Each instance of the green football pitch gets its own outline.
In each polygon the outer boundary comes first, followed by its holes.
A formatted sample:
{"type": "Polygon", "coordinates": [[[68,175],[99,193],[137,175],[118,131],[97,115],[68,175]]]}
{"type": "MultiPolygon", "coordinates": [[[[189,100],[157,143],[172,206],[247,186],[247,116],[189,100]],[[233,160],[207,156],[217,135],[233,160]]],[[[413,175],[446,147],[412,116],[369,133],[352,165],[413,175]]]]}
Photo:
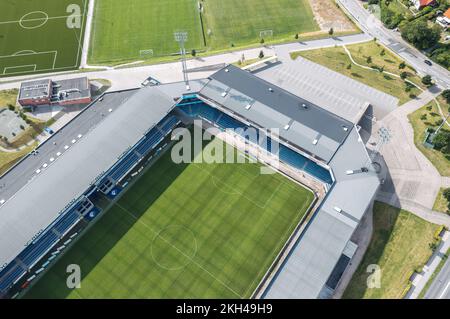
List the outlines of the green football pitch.
{"type": "Polygon", "coordinates": [[[143,59],[164,56],[179,52],[179,45],[175,42],[173,32],[178,31],[188,31],[188,39],[186,46],[188,53],[193,49],[199,51],[230,49],[232,45],[249,45],[259,43],[261,35],[267,41],[293,37],[294,33],[301,33],[320,30],[314,20],[313,13],[308,0],[209,0],[200,2],[203,6],[202,14],[200,19],[198,0],[136,0],[132,1],[112,0],[96,0],[94,25],[90,48],[90,60],[91,64],[143,59]]]}
{"type": "Polygon", "coordinates": [[[73,69],[78,67],[81,54],[84,23],[84,14],[87,4],[87,0],[41,0],[37,1],[21,0],[2,0],[0,8],[0,77],[27,73],[57,71],[73,69]]]}
{"type": "MultiPolygon", "coordinates": [[[[169,150],[135,182],[127,191],[105,214],[43,277],[27,294],[26,298],[246,298],[250,297],[300,220],[304,217],[315,196],[311,192],[277,173],[260,175],[261,164],[249,162],[236,164],[202,163],[174,164],[169,150]],[[69,264],[80,264],[82,277],[81,288],[70,290],[66,287],[66,269],[69,264]]],[[[246,156],[233,149],[236,157],[246,156]]],[[[210,143],[220,143],[217,139],[210,143]]]]}

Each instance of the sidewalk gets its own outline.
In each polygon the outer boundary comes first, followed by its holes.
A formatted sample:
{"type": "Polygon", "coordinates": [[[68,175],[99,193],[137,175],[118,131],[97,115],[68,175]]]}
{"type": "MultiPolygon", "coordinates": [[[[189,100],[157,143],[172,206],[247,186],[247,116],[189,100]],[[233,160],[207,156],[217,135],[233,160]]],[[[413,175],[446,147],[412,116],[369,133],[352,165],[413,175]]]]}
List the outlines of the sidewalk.
{"type": "Polygon", "coordinates": [[[442,259],[442,257],[447,251],[450,247],[450,232],[446,231],[442,238],[442,242],[439,247],[434,253],[427,263],[423,268],[422,273],[416,275],[413,281],[412,287],[404,299],[416,299],[424,288],[427,283],[435,271],[442,259]]]}

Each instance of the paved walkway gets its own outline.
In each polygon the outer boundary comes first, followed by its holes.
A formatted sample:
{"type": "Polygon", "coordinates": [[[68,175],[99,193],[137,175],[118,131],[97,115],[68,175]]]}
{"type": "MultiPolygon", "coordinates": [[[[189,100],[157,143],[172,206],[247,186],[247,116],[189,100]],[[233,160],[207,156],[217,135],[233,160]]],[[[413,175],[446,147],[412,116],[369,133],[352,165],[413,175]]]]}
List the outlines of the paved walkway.
{"type": "Polygon", "coordinates": [[[446,231],[442,239],[442,243],[432,256],[424,267],[422,272],[416,275],[413,281],[412,287],[405,297],[407,299],[417,299],[427,283],[430,279],[433,274],[440,263],[444,255],[450,247],[450,232],[446,231]]]}
{"type": "MultiPolygon", "coordinates": [[[[443,179],[437,170],[432,164],[416,147],[414,143],[414,131],[408,120],[408,115],[434,99],[440,93],[427,91],[422,93],[419,97],[403,105],[392,112],[374,126],[374,132],[381,126],[387,127],[390,131],[392,136],[391,141],[387,144],[383,146],[380,152],[386,165],[389,169],[386,171],[387,177],[378,194],[377,199],[394,206],[404,208],[425,219],[434,223],[446,225],[450,227],[450,216],[442,213],[431,211],[439,190],[443,183],[443,179]]],[[[373,136],[369,143],[376,140],[376,134],[372,134],[373,136]]]]}
{"type": "MultiPolygon", "coordinates": [[[[142,82],[150,75],[165,83],[181,81],[183,80],[181,64],[177,62],[159,64],[144,66],[139,66],[127,68],[108,68],[83,72],[77,71],[61,73],[49,73],[45,74],[10,77],[0,80],[0,90],[15,88],[19,87],[21,82],[25,80],[50,77],[56,80],[68,79],[81,76],[87,76],[91,79],[100,78],[106,79],[112,81],[112,86],[110,90],[121,90],[139,87],[142,82]]],[[[364,34],[353,35],[305,42],[297,42],[267,47],[262,47],[232,52],[200,58],[189,59],[187,62],[188,69],[205,69],[209,66],[219,65],[225,63],[235,63],[244,55],[247,60],[257,58],[262,49],[266,56],[270,56],[279,55],[280,62],[284,59],[290,59],[289,52],[303,50],[347,44],[358,43],[370,40],[372,38],[364,34]]],[[[209,70],[201,72],[190,72],[188,76],[192,79],[197,79],[206,77],[212,74],[215,70],[209,70]]]]}

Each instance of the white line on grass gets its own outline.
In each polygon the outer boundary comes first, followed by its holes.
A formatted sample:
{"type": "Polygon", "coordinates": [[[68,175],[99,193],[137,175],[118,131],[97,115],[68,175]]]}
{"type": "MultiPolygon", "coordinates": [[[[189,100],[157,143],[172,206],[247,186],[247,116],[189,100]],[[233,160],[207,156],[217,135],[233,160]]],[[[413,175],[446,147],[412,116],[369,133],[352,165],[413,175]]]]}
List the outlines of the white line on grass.
{"type": "MultiPolygon", "coordinates": [[[[230,291],[241,299],[244,298],[222,281],[214,276],[214,275],[200,264],[193,259],[192,257],[187,255],[181,250],[164,238],[160,236],[160,238],[173,248],[175,249],[185,257],[191,261],[193,263],[203,270],[208,274],[215,280],[221,284],[230,291]]],[[[117,206],[132,217],[135,221],[139,222],[147,228],[156,235],[157,233],[154,229],[137,217],[127,209],[122,206],[118,203],[113,204],[117,206]]]]}

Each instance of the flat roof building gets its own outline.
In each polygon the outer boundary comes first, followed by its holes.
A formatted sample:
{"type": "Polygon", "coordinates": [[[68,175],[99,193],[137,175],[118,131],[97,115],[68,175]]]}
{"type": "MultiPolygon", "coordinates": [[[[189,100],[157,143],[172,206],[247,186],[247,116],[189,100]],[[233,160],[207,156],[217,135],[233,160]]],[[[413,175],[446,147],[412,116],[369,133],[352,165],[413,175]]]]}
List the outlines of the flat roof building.
{"type": "Polygon", "coordinates": [[[60,105],[83,104],[89,104],[92,100],[89,80],[86,76],[78,78],[54,81],[47,79],[25,82],[22,83],[19,91],[18,102],[24,107],[36,107],[42,105],[60,105]]]}

